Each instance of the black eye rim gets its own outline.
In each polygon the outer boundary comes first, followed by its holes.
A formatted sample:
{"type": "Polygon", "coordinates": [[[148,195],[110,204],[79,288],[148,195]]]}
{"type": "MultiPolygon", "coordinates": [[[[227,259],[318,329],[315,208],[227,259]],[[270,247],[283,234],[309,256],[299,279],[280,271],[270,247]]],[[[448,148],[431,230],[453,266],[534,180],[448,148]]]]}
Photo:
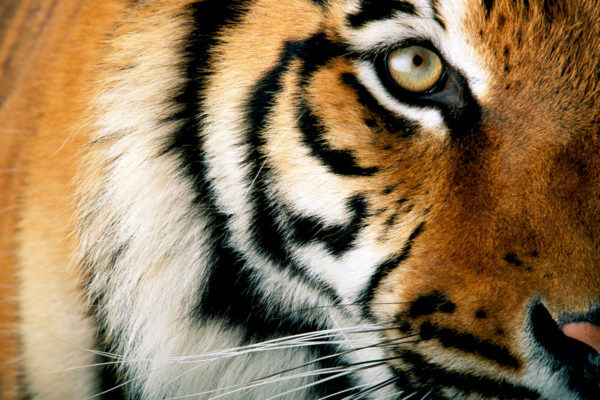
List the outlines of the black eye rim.
{"type": "Polygon", "coordinates": [[[439,51],[428,41],[415,39],[402,42],[386,51],[375,55],[371,61],[379,80],[388,94],[395,98],[399,102],[411,106],[415,106],[423,108],[436,108],[441,112],[446,124],[451,131],[451,135],[455,137],[464,136],[476,126],[481,117],[481,107],[472,94],[470,86],[466,78],[440,55],[439,51]],[[400,87],[392,77],[388,65],[388,56],[397,49],[411,46],[421,46],[433,52],[438,56],[442,65],[443,71],[437,83],[424,92],[412,92],[400,87]]]}

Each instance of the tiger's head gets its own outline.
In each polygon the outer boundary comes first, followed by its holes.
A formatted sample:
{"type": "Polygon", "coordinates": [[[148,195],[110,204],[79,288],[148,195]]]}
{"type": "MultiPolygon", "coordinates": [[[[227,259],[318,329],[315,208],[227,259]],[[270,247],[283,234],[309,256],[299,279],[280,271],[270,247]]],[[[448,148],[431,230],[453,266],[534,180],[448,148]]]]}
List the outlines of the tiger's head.
{"type": "Polygon", "coordinates": [[[356,398],[505,399],[592,400],[600,397],[600,205],[600,9],[599,1],[501,0],[292,0],[208,1],[189,4],[182,10],[153,1],[118,34],[105,67],[111,77],[99,99],[100,119],[96,147],[118,156],[100,167],[106,179],[90,198],[102,205],[109,197],[117,211],[88,213],[103,221],[85,243],[112,238],[119,252],[103,256],[101,247],[84,248],[85,259],[93,264],[89,288],[102,305],[99,312],[113,343],[120,337],[131,339],[116,349],[143,357],[160,347],[183,353],[186,346],[155,338],[167,328],[133,318],[122,309],[151,310],[163,316],[178,315],[197,322],[186,325],[186,341],[199,343],[200,327],[218,323],[222,332],[235,328],[246,344],[283,336],[328,332],[326,349],[295,361],[297,365],[321,365],[304,391],[332,386],[319,394],[356,398]],[[138,267],[141,248],[147,265],[177,264],[186,275],[186,283],[172,283],[176,272],[138,267]],[[127,281],[138,299],[115,301],[117,281],[127,281]],[[140,30],[169,41],[139,44],[140,30]],[[144,279],[162,280],[163,290],[145,287],[144,279]],[[121,195],[142,184],[141,199],[121,195]],[[148,62],[143,45],[151,47],[156,61],[148,62]],[[152,304],[180,304],[160,312],[152,304]],[[134,164],[140,174],[119,169],[134,164]],[[174,77],[168,81],[160,80],[165,71],[174,77]],[[142,247],[149,239],[160,245],[142,247]]]}

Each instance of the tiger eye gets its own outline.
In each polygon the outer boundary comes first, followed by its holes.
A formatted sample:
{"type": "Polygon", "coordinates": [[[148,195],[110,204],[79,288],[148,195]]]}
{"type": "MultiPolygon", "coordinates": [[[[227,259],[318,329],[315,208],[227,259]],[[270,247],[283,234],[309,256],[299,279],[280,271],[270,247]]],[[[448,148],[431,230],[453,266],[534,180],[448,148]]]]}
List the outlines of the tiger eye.
{"type": "Polygon", "coordinates": [[[418,46],[411,46],[393,50],[387,57],[388,69],[393,80],[402,88],[408,91],[417,93],[426,91],[434,87],[441,77],[443,72],[443,66],[439,56],[432,51],[424,47],[418,46]]]}

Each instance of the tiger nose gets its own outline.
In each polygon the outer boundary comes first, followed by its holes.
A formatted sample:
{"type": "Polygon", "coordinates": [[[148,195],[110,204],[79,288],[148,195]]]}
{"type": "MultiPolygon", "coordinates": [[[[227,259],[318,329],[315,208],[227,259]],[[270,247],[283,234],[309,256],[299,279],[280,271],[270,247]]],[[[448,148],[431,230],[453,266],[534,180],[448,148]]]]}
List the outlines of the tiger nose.
{"type": "Polygon", "coordinates": [[[587,322],[578,322],[574,323],[570,323],[566,325],[562,328],[563,333],[567,336],[577,340],[591,347],[596,350],[596,352],[600,353],[600,326],[595,325],[587,322]]]}

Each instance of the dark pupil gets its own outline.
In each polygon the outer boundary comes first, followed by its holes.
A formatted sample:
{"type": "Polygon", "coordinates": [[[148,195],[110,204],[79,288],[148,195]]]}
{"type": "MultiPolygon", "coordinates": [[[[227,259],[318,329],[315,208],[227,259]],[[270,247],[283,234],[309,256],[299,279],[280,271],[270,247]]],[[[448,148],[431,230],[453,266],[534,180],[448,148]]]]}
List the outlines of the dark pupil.
{"type": "Polygon", "coordinates": [[[424,60],[422,56],[417,54],[413,58],[413,63],[416,67],[420,67],[423,64],[424,60]]]}

